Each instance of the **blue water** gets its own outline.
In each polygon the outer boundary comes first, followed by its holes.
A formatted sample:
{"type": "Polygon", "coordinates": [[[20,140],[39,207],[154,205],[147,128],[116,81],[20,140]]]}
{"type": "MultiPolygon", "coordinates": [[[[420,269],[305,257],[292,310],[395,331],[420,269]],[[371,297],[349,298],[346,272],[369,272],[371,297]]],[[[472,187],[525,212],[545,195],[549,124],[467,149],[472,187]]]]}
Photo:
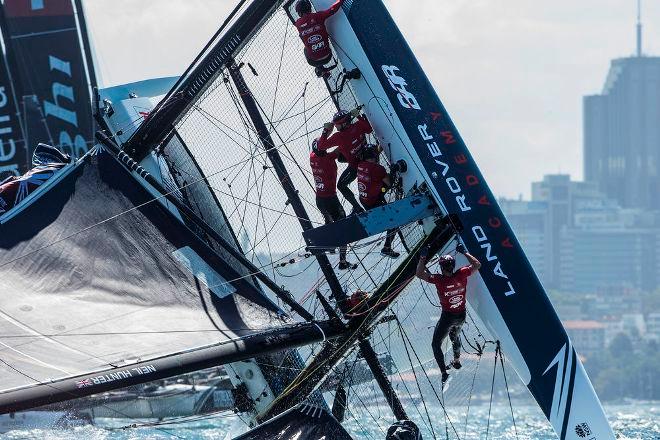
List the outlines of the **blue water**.
{"type": "MultiPolygon", "coordinates": [[[[215,417],[181,425],[163,425],[152,427],[122,428],[136,422],[131,420],[111,421],[115,429],[102,428],[97,426],[85,426],[69,429],[16,431],[0,436],[1,439],[68,440],[79,439],[102,440],[149,440],[176,439],[199,440],[204,439],[225,440],[244,431],[243,424],[237,417],[215,417]]],[[[623,440],[640,439],[647,440],[660,439],[660,402],[643,404],[609,405],[605,407],[606,411],[618,438],[623,440]]],[[[535,440],[556,439],[546,420],[539,413],[538,408],[530,407],[519,407],[515,409],[518,438],[516,436],[508,407],[495,407],[491,416],[488,439],[531,439],[535,440]]],[[[485,439],[488,410],[488,406],[476,406],[466,427],[465,421],[454,420],[456,432],[450,431],[449,439],[485,439]]],[[[384,439],[384,434],[374,420],[349,420],[347,425],[356,439],[384,439]]],[[[436,439],[445,439],[444,418],[441,412],[432,408],[430,413],[438,418],[433,422],[436,439]]],[[[424,436],[426,440],[434,438],[427,430],[424,436]]]]}

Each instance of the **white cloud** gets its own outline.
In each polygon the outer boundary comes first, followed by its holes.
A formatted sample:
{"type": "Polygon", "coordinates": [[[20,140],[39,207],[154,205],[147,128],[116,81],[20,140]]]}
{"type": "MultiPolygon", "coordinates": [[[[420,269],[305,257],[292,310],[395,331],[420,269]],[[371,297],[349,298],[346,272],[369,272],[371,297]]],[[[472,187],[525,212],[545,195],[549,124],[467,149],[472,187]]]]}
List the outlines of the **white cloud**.
{"type": "MultiPolygon", "coordinates": [[[[628,0],[385,0],[388,7],[438,91],[494,192],[499,195],[516,196],[520,193],[529,194],[530,181],[541,179],[543,174],[561,171],[578,178],[582,177],[582,95],[600,92],[611,59],[634,52],[635,1],[628,0]]],[[[84,3],[105,83],[109,85],[181,73],[213,34],[236,3],[232,0],[89,0],[84,3]]],[[[660,55],[660,2],[645,2],[645,53],[660,55]]]]}

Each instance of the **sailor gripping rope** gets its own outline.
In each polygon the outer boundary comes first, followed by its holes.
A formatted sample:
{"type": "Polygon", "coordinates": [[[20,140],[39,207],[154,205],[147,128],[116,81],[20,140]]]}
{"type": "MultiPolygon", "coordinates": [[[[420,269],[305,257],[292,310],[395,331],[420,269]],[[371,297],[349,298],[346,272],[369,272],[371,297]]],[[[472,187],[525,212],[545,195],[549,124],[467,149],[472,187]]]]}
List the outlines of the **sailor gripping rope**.
{"type": "Polygon", "coordinates": [[[429,251],[427,246],[420,251],[420,256],[416,271],[416,276],[425,281],[435,285],[442,309],[441,317],[437,323],[433,334],[432,345],[434,356],[441,371],[443,384],[449,379],[442,349],[442,343],[448,335],[452,345],[454,357],[451,366],[455,369],[461,369],[460,357],[461,351],[460,331],[466,317],[466,291],[468,278],[479,270],[481,266],[480,261],[469,253],[460,242],[456,247],[456,252],[463,254],[470,264],[455,270],[456,260],[452,255],[447,254],[439,257],[440,273],[433,274],[426,267],[429,251]]]}

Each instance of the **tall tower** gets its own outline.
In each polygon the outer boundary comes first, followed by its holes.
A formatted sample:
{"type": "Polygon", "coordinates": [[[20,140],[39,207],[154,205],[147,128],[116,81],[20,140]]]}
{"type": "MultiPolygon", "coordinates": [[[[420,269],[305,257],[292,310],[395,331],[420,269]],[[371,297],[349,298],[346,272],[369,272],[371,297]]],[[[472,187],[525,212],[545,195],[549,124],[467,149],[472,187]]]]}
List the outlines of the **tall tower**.
{"type": "Polygon", "coordinates": [[[583,105],[584,143],[584,168],[585,180],[595,182],[602,191],[625,207],[660,210],[660,57],[645,56],[642,51],[642,37],[641,4],[638,0],[638,9],[636,30],[637,42],[636,52],[634,56],[612,60],[610,69],[601,94],[584,97],[583,105]]]}
{"type": "Polygon", "coordinates": [[[637,40],[636,38],[637,44],[637,57],[641,57],[642,55],[642,34],[641,11],[641,0],[637,0],[637,12],[638,10],[637,19],[636,34],[637,40]]]}

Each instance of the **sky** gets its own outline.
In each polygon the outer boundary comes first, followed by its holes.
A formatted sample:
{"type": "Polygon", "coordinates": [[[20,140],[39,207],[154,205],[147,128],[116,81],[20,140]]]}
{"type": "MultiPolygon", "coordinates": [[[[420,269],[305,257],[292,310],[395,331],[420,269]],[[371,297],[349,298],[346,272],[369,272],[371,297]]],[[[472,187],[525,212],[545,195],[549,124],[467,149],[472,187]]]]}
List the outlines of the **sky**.
{"type": "MultiPolygon", "coordinates": [[[[582,96],[601,92],[611,59],[632,55],[635,49],[636,0],[384,0],[390,11],[435,87],[494,193],[508,198],[529,197],[531,181],[541,180],[544,174],[565,173],[582,180],[582,96]]],[[[211,37],[237,2],[231,0],[84,0],[85,10],[97,57],[103,85],[107,86],[182,73],[211,37]]],[[[660,0],[643,1],[644,54],[660,56],[660,0]]]]}

